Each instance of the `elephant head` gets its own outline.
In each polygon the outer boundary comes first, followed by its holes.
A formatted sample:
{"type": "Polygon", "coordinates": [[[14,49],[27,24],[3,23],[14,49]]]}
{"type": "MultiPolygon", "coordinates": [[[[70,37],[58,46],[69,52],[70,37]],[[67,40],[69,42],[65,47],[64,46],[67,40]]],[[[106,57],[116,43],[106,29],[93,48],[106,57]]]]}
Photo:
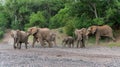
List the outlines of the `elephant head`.
{"type": "Polygon", "coordinates": [[[51,38],[50,32],[51,34],[51,30],[48,28],[42,28],[32,27],[28,29],[28,31],[32,36],[33,34],[34,39],[33,37],[33,42],[32,46],[34,47],[34,45],[36,41],[40,42],[40,43],[44,48],[45,42],[46,41],[49,45],[49,47],[52,47],[52,42],[50,36],[51,38]]]}
{"type": "Polygon", "coordinates": [[[77,36],[77,47],[79,47],[79,45],[80,45],[81,48],[85,47],[85,40],[88,39],[88,36],[86,36],[86,28],[83,28],[79,30],[77,29],[75,30],[75,35],[77,36]],[[80,44],[79,44],[80,43],[80,44]]]}
{"type": "Polygon", "coordinates": [[[108,37],[112,39],[114,42],[115,40],[114,36],[113,38],[112,28],[108,25],[104,25],[100,26],[90,26],[87,30],[86,36],[87,35],[91,34],[89,33],[95,34],[96,38],[96,44],[98,44],[99,40],[101,37],[102,36],[108,37]]]}
{"type": "Polygon", "coordinates": [[[77,38],[77,40],[82,40],[82,36],[83,32],[84,31],[76,29],[75,32],[75,34],[77,38]]]}
{"type": "Polygon", "coordinates": [[[86,34],[87,35],[91,34],[95,34],[95,33],[97,30],[97,26],[92,26],[88,28],[86,34]]]}
{"type": "Polygon", "coordinates": [[[36,27],[32,27],[28,29],[28,33],[30,33],[32,35],[38,32],[38,28],[36,27]]]}

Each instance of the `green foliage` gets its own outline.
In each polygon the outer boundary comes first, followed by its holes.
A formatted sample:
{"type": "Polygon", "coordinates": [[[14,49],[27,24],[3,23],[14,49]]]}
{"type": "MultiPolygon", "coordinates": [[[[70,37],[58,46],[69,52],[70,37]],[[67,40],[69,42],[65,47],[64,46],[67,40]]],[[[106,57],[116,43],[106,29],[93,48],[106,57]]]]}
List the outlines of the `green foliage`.
{"type": "Polygon", "coordinates": [[[73,36],[73,33],[75,32],[73,32],[75,28],[75,24],[74,23],[75,19],[70,18],[72,19],[67,22],[69,23],[66,23],[66,25],[64,29],[65,29],[65,33],[71,36],[73,36]]]}
{"type": "Polygon", "coordinates": [[[94,24],[93,22],[93,24],[98,25],[103,25],[104,23],[103,18],[97,18],[93,19],[94,24]]]}
{"type": "Polygon", "coordinates": [[[0,38],[2,38],[5,32],[4,31],[0,31],[0,38]]]}
{"type": "Polygon", "coordinates": [[[4,33],[6,29],[10,27],[8,20],[8,18],[6,14],[7,13],[2,12],[2,9],[0,12],[0,40],[2,38],[4,33]]]}
{"type": "Polygon", "coordinates": [[[30,27],[34,26],[45,27],[45,22],[46,24],[45,18],[46,17],[44,17],[42,12],[38,11],[37,13],[32,13],[30,16],[30,23],[26,24],[26,27],[30,27]]]}
{"type": "Polygon", "coordinates": [[[65,9],[61,9],[58,13],[59,14],[57,14],[51,18],[50,23],[50,25],[51,23],[50,28],[57,28],[65,26],[65,25],[69,19],[68,17],[67,19],[68,15],[67,13],[69,9],[67,8],[63,8],[65,9]]]}
{"type": "Polygon", "coordinates": [[[73,35],[74,29],[77,28],[79,29],[84,27],[86,28],[92,25],[102,25],[107,24],[111,26],[114,29],[120,28],[120,1],[118,0],[82,0],[7,0],[3,2],[5,3],[4,4],[1,0],[0,7],[0,27],[3,31],[9,28],[13,29],[17,29],[24,30],[30,27],[34,26],[43,27],[47,27],[52,29],[53,28],[59,28],[63,27],[65,31],[65,33],[69,35],[73,35]]]}

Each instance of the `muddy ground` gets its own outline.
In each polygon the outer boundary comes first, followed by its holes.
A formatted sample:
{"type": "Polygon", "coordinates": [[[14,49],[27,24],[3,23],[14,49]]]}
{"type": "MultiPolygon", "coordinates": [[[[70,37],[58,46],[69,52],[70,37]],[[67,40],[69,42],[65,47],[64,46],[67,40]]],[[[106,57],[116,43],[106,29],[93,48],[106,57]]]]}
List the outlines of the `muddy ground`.
{"type": "Polygon", "coordinates": [[[6,37],[8,38],[4,38],[2,42],[0,44],[0,67],[120,67],[120,47],[111,47],[113,48],[102,46],[86,46],[86,48],[67,48],[59,46],[51,48],[43,48],[38,44],[35,45],[35,48],[32,48],[30,43],[28,46],[28,49],[25,49],[25,45],[23,43],[21,50],[17,49],[13,49],[13,39],[12,41],[11,37],[6,37]]]}

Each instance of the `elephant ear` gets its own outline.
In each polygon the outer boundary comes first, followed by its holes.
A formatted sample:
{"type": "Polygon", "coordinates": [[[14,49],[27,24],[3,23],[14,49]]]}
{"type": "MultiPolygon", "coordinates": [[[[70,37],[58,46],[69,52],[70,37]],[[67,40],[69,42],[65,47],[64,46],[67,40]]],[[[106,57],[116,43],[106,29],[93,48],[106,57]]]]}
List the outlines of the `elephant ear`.
{"type": "Polygon", "coordinates": [[[92,26],[91,29],[92,34],[94,34],[96,32],[97,28],[97,26],[92,26]]]}
{"type": "Polygon", "coordinates": [[[31,27],[33,28],[29,28],[28,31],[29,33],[33,35],[33,34],[37,33],[38,29],[37,27],[31,27]]]}
{"type": "Polygon", "coordinates": [[[81,31],[83,35],[85,35],[87,30],[86,28],[82,28],[81,31]]]}
{"type": "Polygon", "coordinates": [[[20,30],[16,30],[17,36],[20,36],[21,35],[21,31],[20,30]]]}
{"type": "Polygon", "coordinates": [[[79,34],[79,30],[77,29],[75,29],[75,33],[74,31],[75,35],[77,35],[79,34]]]}
{"type": "Polygon", "coordinates": [[[77,33],[75,29],[74,33],[76,36],[77,33]]]}

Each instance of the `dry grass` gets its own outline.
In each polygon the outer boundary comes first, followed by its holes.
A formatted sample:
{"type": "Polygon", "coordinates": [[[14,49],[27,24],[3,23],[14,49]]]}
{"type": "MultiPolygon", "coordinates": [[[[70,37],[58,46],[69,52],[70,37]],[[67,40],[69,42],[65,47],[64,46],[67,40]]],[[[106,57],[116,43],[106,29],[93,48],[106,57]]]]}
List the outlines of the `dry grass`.
{"type": "Polygon", "coordinates": [[[116,41],[118,42],[114,42],[102,43],[103,46],[114,47],[120,47],[120,41],[116,41]]]}

